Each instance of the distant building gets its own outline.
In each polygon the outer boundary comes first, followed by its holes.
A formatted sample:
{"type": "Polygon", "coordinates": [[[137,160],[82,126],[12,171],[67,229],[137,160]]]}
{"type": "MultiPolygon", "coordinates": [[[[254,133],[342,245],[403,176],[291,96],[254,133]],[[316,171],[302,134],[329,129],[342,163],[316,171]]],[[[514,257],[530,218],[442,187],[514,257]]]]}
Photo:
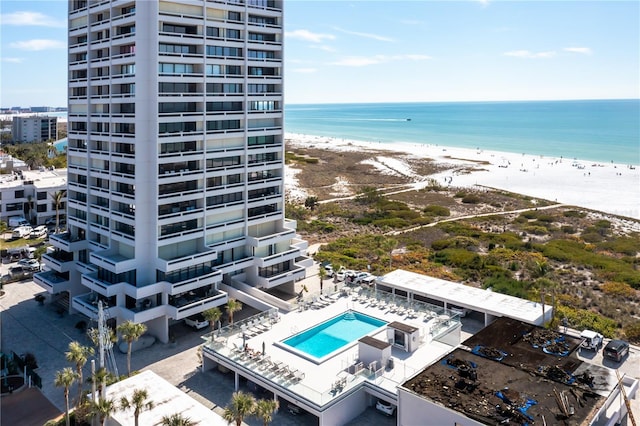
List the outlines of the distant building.
{"type": "Polygon", "coordinates": [[[37,107],[30,107],[31,111],[31,112],[38,113],[47,112],[51,112],[55,111],[55,108],[46,106],[41,106],[37,107]]]}
{"type": "Polygon", "coordinates": [[[57,117],[41,116],[30,116],[28,117],[13,117],[12,134],[12,138],[14,142],[42,142],[53,139],[53,140],[57,139],[57,117]]]}

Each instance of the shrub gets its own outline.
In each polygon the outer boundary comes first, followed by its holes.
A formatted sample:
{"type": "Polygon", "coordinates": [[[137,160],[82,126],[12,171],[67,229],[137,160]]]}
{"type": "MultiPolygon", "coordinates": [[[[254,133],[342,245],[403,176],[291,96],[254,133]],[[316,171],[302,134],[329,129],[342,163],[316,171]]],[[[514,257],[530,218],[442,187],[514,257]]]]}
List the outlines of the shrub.
{"type": "Polygon", "coordinates": [[[628,299],[634,299],[636,295],[636,291],[632,288],[628,284],[620,282],[608,281],[601,285],[600,284],[600,288],[604,294],[611,296],[618,297],[622,297],[628,299]]]}
{"type": "Polygon", "coordinates": [[[469,194],[467,195],[466,195],[462,198],[462,202],[466,204],[478,204],[481,200],[479,196],[475,194],[469,194]]]}
{"type": "Polygon", "coordinates": [[[423,213],[426,215],[433,216],[450,216],[450,210],[447,208],[442,206],[434,205],[428,205],[423,209],[423,213]]]}
{"type": "Polygon", "coordinates": [[[562,214],[566,217],[572,218],[582,218],[586,217],[587,214],[585,212],[581,212],[576,210],[569,210],[567,211],[566,211],[562,214]]]}
{"type": "Polygon", "coordinates": [[[624,327],[624,332],[627,339],[631,342],[636,344],[640,343],[640,321],[637,321],[633,323],[624,327]]]}
{"type": "Polygon", "coordinates": [[[522,229],[526,232],[530,234],[537,235],[544,235],[548,234],[548,230],[546,227],[540,226],[530,225],[532,226],[526,226],[522,229]]]}

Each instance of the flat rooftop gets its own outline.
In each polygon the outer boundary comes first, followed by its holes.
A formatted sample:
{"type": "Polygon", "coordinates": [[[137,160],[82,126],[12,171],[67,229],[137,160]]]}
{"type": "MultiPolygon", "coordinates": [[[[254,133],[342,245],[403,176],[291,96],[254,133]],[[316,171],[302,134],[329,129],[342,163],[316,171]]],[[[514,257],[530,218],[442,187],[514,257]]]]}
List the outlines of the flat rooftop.
{"type": "MultiPolygon", "coordinates": [[[[254,376],[273,390],[277,389],[306,400],[318,409],[352,387],[360,384],[367,380],[375,380],[376,385],[386,390],[389,395],[395,395],[397,386],[425,366],[452,350],[453,346],[438,341],[438,337],[460,328],[459,321],[444,314],[441,308],[436,312],[417,309],[399,308],[372,295],[363,298],[354,293],[350,295],[335,295],[331,297],[332,301],[306,309],[279,314],[279,321],[270,323],[267,312],[257,315],[258,326],[249,318],[242,324],[235,324],[233,330],[224,330],[222,335],[205,344],[205,352],[225,362],[245,377],[254,376]],[[349,310],[353,310],[390,323],[400,323],[411,329],[419,330],[421,343],[418,349],[411,353],[392,346],[392,357],[394,361],[394,368],[376,365],[373,371],[366,365],[356,368],[359,355],[357,338],[346,349],[318,364],[299,355],[277,343],[332,318],[349,310]],[[289,377],[282,372],[283,367],[296,374],[289,377]],[[248,345],[250,357],[242,350],[243,344],[248,345]],[[343,386],[336,392],[337,382],[342,382],[343,386]]],[[[368,335],[383,342],[387,342],[387,325],[368,335]]]]}
{"type": "Polygon", "coordinates": [[[574,355],[580,344],[580,339],[506,318],[500,318],[462,343],[461,347],[444,356],[403,384],[402,388],[436,404],[451,408],[483,423],[497,424],[507,420],[512,424],[558,424],[566,420],[571,424],[582,424],[593,417],[617,384],[617,380],[611,369],[583,362],[574,355]],[[568,410],[573,413],[567,416],[557,401],[566,397],[568,410]]]}
{"type": "MultiPolygon", "coordinates": [[[[542,324],[542,305],[539,303],[499,293],[468,286],[462,284],[399,269],[391,272],[379,278],[378,283],[386,286],[416,294],[488,314],[498,317],[511,317],[530,324],[542,324]]],[[[550,318],[553,308],[549,305],[545,305],[545,317],[550,318]]]]}

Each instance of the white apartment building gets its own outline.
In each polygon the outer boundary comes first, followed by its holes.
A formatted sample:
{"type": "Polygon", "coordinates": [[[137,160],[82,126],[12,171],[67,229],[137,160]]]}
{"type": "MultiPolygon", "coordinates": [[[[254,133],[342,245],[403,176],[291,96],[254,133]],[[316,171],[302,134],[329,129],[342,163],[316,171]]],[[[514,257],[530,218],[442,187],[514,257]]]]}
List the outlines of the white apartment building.
{"type": "Polygon", "coordinates": [[[14,142],[43,142],[57,139],[57,117],[39,116],[19,116],[12,119],[12,138],[14,142]]]}
{"type": "Polygon", "coordinates": [[[38,170],[18,170],[11,173],[0,175],[0,220],[8,223],[10,217],[23,217],[34,225],[43,225],[47,219],[56,217],[56,209],[55,194],[60,192],[62,196],[57,207],[58,212],[61,218],[65,213],[66,205],[66,181],[67,169],[48,169],[42,168],[38,170]]]}
{"type": "Polygon", "coordinates": [[[44,263],[52,270],[39,274],[35,280],[58,300],[69,302],[69,309],[96,318],[98,301],[105,303],[112,325],[127,320],[146,324],[151,334],[166,342],[172,322],[228,302],[226,288],[240,282],[255,288],[291,291],[313,261],[306,256],[307,243],[297,238],[295,222],[284,220],[283,64],[282,0],[69,1],[68,206],[68,233],[50,237],[56,252],[44,255],[44,263]]]}

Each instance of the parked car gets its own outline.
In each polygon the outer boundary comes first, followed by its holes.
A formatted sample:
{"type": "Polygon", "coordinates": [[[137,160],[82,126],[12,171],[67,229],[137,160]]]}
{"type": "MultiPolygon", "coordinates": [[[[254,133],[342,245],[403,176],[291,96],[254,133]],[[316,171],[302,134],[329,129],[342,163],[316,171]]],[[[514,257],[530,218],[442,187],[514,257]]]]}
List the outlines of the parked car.
{"type": "Polygon", "coordinates": [[[360,285],[366,286],[370,286],[374,285],[375,281],[376,281],[377,277],[373,275],[370,275],[370,276],[362,278],[359,282],[360,285]]]}
{"type": "Polygon", "coordinates": [[[603,335],[594,331],[590,330],[583,330],[580,336],[583,340],[580,345],[580,349],[585,349],[597,351],[603,343],[603,335]]]}
{"type": "Polygon", "coordinates": [[[628,354],[629,350],[629,343],[622,340],[614,339],[607,344],[603,350],[603,357],[619,362],[628,354]]]}
{"type": "Polygon", "coordinates": [[[18,261],[18,266],[20,266],[30,271],[39,271],[40,269],[40,263],[35,259],[23,259],[18,261]]]}
{"type": "Polygon", "coordinates": [[[331,264],[324,264],[326,265],[322,265],[326,273],[326,277],[328,278],[332,278],[334,275],[334,271],[331,264]]]}
{"type": "Polygon", "coordinates": [[[33,229],[30,235],[30,238],[41,238],[46,236],[47,234],[47,227],[43,225],[41,225],[34,228],[33,229]]]}
{"type": "Polygon", "coordinates": [[[11,280],[20,280],[31,277],[33,275],[33,271],[30,270],[22,266],[16,266],[10,269],[8,274],[11,280]]]}
{"type": "Polygon", "coordinates": [[[392,404],[385,401],[379,400],[378,400],[376,404],[376,409],[381,412],[387,415],[388,416],[392,416],[396,410],[396,406],[392,404]]]}
{"type": "Polygon", "coordinates": [[[196,314],[189,317],[185,318],[185,322],[188,326],[192,327],[197,330],[199,330],[208,326],[209,326],[209,321],[204,318],[202,314],[196,314]]]}
{"type": "Polygon", "coordinates": [[[360,272],[356,274],[352,281],[355,284],[359,284],[365,279],[366,279],[373,276],[371,274],[367,272],[360,272]]]}
{"type": "Polygon", "coordinates": [[[12,237],[13,239],[24,238],[29,236],[33,230],[34,229],[30,226],[19,226],[12,231],[12,237]]]}

